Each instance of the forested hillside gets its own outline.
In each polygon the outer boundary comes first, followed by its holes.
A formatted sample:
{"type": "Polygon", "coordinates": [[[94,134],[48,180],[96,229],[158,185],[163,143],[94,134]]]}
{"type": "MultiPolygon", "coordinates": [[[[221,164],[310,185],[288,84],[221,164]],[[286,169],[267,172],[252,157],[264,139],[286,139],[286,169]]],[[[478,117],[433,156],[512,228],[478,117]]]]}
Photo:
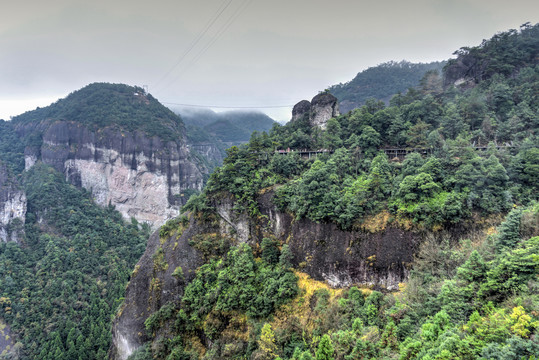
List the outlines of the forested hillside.
{"type": "Polygon", "coordinates": [[[440,73],[446,62],[435,62],[423,64],[404,61],[397,62],[391,61],[367,69],[359,73],[350,81],[343,84],[334,85],[329,87],[329,91],[338,98],[340,105],[341,112],[345,113],[361,106],[370,98],[372,98],[388,102],[393,95],[405,92],[410,88],[417,87],[427,72],[433,74],[440,73]]]}
{"type": "Polygon", "coordinates": [[[190,140],[194,142],[215,142],[218,146],[224,150],[234,144],[238,145],[245,142],[249,141],[252,132],[257,131],[261,132],[270,130],[275,121],[263,113],[248,111],[229,111],[217,113],[207,109],[203,110],[180,109],[176,110],[181,116],[187,127],[187,135],[190,140]]]}
{"type": "MultiPolygon", "coordinates": [[[[47,107],[26,113],[7,121],[0,121],[0,202],[0,224],[4,232],[22,234],[13,241],[0,241],[0,317],[9,327],[11,344],[2,342],[1,359],[105,359],[111,343],[111,320],[123,298],[125,287],[135,264],[144,251],[152,224],[131,219],[126,221],[110,202],[98,206],[95,199],[100,195],[91,182],[86,182],[87,190],[80,187],[82,177],[74,162],[90,164],[88,173],[99,183],[115,171],[102,171],[111,164],[120,165],[118,159],[121,155],[133,160],[126,165],[135,179],[138,167],[146,177],[156,170],[150,159],[157,163],[173,153],[174,147],[162,145],[168,139],[174,144],[185,143],[184,126],[179,117],[138,88],[117,84],[92,84],[47,107]],[[15,205],[12,197],[14,189],[24,193],[15,205]],[[77,188],[67,182],[68,175],[75,175],[77,188]],[[14,212],[21,213],[23,217],[8,221],[14,212]],[[109,160],[106,156],[107,151],[112,154],[109,160]],[[117,147],[110,151],[109,144],[117,147]]],[[[182,174],[188,174],[188,160],[182,162],[182,174]]],[[[114,184],[121,184],[122,178],[114,175],[114,184]]],[[[165,197],[154,201],[163,204],[167,201],[165,197]]],[[[190,154],[180,153],[185,158],[190,154]]]]}
{"type": "MultiPolygon", "coordinates": [[[[192,197],[184,208],[199,222],[217,225],[222,214],[215,206],[229,197],[234,198],[234,211],[261,224],[274,221],[260,211],[260,200],[266,193],[275,191],[274,201],[281,211],[292,214],[297,222],[307,218],[315,222],[337,224],[340,229],[375,234],[389,226],[414,231],[420,239],[408,280],[395,292],[359,285],[336,290],[301,273],[305,263],[291,263],[289,240],[280,242],[271,237],[250,238],[246,244],[237,244],[234,229],[226,239],[215,235],[193,239],[190,244],[203,253],[204,263],[185,285],[184,295],[165,305],[146,320],[148,342],[129,359],[215,359],[228,358],[317,360],[334,359],[534,359],[539,353],[539,180],[539,35],[539,24],[500,34],[478,46],[465,50],[445,67],[443,78],[432,72],[423,78],[421,87],[393,97],[387,107],[382,101],[369,100],[363,107],[328,121],[326,130],[310,126],[307,116],[283,126],[276,125],[267,133],[255,134],[247,145],[229,148],[223,166],[213,173],[202,195],[192,197]],[[469,72],[447,81],[455,63],[460,63],[471,54],[497,69],[490,74],[469,72]],[[503,67],[504,59],[513,59],[516,50],[519,61],[503,67]],[[500,39],[505,39],[504,46],[492,47],[500,39]]],[[[171,222],[162,235],[181,234],[189,220],[185,217],[181,226],[171,222]]],[[[175,276],[185,279],[180,267],[175,276]]],[[[378,260],[370,257],[371,267],[378,260]]]]}
{"type": "Polygon", "coordinates": [[[51,120],[75,121],[84,125],[93,131],[107,127],[115,126],[119,129],[127,131],[141,131],[151,136],[157,136],[167,141],[176,141],[180,139],[185,127],[180,118],[161,104],[150,94],[146,94],[142,88],[121,84],[99,83],[93,83],[44,108],[39,108],[14,117],[11,121],[19,123],[27,123],[51,120]]]}
{"type": "Polygon", "coordinates": [[[18,351],[19,358],[40,359],[105,359],[110,344],[110,319],[122,299],[125,285],[135,263],[144,250],[149,229],[134,222],[127,226],[113,207],[103,209],[94,204],[89,193],[67,184],[61,174],[42,164],[37,164],[24,174],[23,182],[28,201],[24,240],[20,245],[14,242],[0,243],[0,302],[2,318],[6,320],[22,345],[18,351]]]}

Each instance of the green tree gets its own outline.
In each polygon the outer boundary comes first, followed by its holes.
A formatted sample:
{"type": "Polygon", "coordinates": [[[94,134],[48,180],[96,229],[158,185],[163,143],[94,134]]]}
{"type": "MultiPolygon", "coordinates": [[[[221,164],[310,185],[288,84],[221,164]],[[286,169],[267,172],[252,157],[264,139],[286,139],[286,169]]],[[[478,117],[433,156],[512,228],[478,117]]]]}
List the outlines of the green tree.
{"type": "Polygon", "coordinates": [[[328,334],[324,334],[320,340],[316,353],[316,360],[333,360],[334,358],[334,348],[331,339],[328,334]]]}

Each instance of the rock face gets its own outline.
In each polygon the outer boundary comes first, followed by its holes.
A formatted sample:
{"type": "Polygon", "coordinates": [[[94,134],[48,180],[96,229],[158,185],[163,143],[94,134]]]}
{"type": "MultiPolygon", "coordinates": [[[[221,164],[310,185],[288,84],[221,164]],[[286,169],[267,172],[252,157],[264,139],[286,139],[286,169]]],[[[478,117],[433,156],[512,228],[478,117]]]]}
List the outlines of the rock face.
{"type": "Polygon", "coordinates": [[[114,128],[108,127],[92,132],[78,122],[61,121],[49,122],[45,121],[37,124],[20,125],[17,130],[21,136],[39,133],[42,139],[41,143],[27,147],[25,151],[25,163],[27,168],[31,167],[38,159],[65,174],[67,180],[77,186],[81,186],[92,192],[95,201],[102,206],[113,205],[127,219],[132,217],[141,222],[147,222],[155,228],[163,223],[167,219],[177,216],[182,203],[181,192],[187,189],[201,190],[203,183],[202,172],[192,158],[190,151],[183,140],[165,142],[156,136],[150,137],[141,132],[123,132],[114,128]]]}
{"type": "Polygon", "coordinates": [[[27,204],[25,193],[15,179],[9,176],[7,169],[4,164],[0,163],[0,241],[6,242],[9,241],[13,241],[17,242],[23,233],[27,204]]]}
{"type": "Polygon", "coordinates": [[[307,100],[302,100],[293,107],[292,113],[292,117],[291,121],[295,121],[301,118],[306,114],[309,114],[311,110],[311,103],[307,100]]]}
{"type": "Polygon", "coordinates": [[[328,120],[332,118],[340,115],[338,101],[338,99],[329,93],[320,93],[314,97],[311,101],[303,100],[295,105],[292,111],[292,117],[291,121],[296,121],[302,118],[308,114],[310,125],[325,129],[328,120]]]}
{"type": "Polygon", "coordinates": [[[155,232],[150,238],[145,252],[135,267],[126,291],[125,299],[116,318],[113,323],[112,336],[112,344],[110,354],[110,358],[125,360],[139,347],[148,340],[145,329],[144,322],[149,316],[167,302],[176,301],[182,296],[186,284],[190,282],[195,276],[195,271],[202,263],[202,257],[197,250],[189,245],[189,240],[204,231],[210,230],[205,226],[192,220],[188,228],[179,233],[175,232],[165,239],[160,239],[159,232],[155,232]],[[179,266],[182,270],[182,276],[176,276],[172,275],[179,266]],[[161,251],[163,257],[157,260],[161,251]]]}
{"type": "Polygon", "coordinates": [[[310,122],[312,126],[317,126],[323,129],[325,129],[327,121],[332,118],[340,115],[338,103],[338,99],[332,95],[328,93],[320,93],[314,97],[311,101],[311,111],[310,122]]]}
{"type": "Polygon", "coordinates": [[[397,289],[399,283],[408,277],[407,263],[411,263],[420,235],[396,228],[390,228],[375,234],[357,231],[349,232],[339,230],[334,224],[318,224],[308,220],[294,221],[292,215],[278,211],[272,201],[273,193],[269,191],[259,197],[259,206],[262,216],[255,220],[242,213],[234,212],[234,199],[225,196],[212,201],[216,219],[198,222],[191,219],[189,227],[179,235],[175,233],[165,239],[160,239],[155,233],[150,239],[145,253],[139,262],[127,288],[124,304],[113,325],[113,342],[110,355],[115,359],[125,359],[149,338],[145,335],[144,320],[168,301],[178,301],[183,294],[185,285],[194,278],[194,271],[202,262],[203,255],[191,246],[198,235],[233,239],[233,243],[260,243],[264,237],[273,236],[283,243],[288,243],[293,254],[293,265],[318,280],[327,281],[331,286],[342,287],[357,284],[369,284],[375,287],[397,289]],[[167,270],[156,271],[155,261],[162,247],[167,270]],[[181,283],[171,275],[178,266],[182,267],[184,279],[181,283]]]}
{"type": "Polygon", "coordinates": [[[214,143],[205,142],[203,143],[193,143],[189,144],[190,149],[195,151],[202,156],[207,160],[210,166],[220,166],[223,161],[223,155],[219,149],[214,143]]]}

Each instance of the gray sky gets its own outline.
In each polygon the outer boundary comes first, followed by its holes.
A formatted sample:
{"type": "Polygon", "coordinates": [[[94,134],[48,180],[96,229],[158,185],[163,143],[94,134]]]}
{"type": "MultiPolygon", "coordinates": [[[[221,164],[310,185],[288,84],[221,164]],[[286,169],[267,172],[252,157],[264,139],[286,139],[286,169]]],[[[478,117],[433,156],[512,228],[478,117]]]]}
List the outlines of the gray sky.
{"type": "MultiPolygon", "coordinates": [[[[309,99],[329,85],[351,80],[359,71],[389,60],[408,60],[414,62],[427,62],[447,59],[459,47],[476,45],[498,32],[518,27],[525,22],[537,23],[539,11],[539,0],[380,0],[376,1],[324,0],[131,0],[39,0],[4,1],[0,15],[0,120],[52,102],[92,82],[109,82],[149,86],[149,92],[162,102],[186,104],[252,107],[292,105],[303,99],[309,99]]],[[[291,108],[263,109],[277,120],[289,120],[291,108]]]]}

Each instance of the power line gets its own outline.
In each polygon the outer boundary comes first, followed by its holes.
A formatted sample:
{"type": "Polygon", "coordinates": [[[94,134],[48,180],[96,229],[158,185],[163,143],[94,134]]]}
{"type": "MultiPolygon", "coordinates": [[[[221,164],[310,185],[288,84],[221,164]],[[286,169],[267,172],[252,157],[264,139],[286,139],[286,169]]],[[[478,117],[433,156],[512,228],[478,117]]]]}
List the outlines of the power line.
{"type": "Polygon", "coordinates": [[[208,21],[202,32],[193,40],[183,53],[174,64],[154,85],[156,87],[179,65],[200,41],[226,9],[229,7],[233,0],[228,0],[228,2],[222,4],[214,14],[212,18],[208,21]]]}
{"type": "Polygon", "coordinates": [[[196,63],[209,48],[215,44],[234,22],[243,12],[250,4],[252,0],[245,0],[234,12],[218,30],[214,37],[207,42],[201,50],[197,53],[193,59],[178,75],[173,78],[165,85],[156,92],[159,92],[166,89],[179,79],[179,78],[185,74],[188,69],[196,63]]]}
{"type": "Polygon", "coordinates": [[[279,108],[290,108],[294,106],[295,105],[278,105],[256,106],[229,106],[211,105],[189,104],[169,102],[163,101],[159,101],[163,104],[181,106],[187,107],[208,108],[212,108],[235,109],[256,109],[279,108]]]}

